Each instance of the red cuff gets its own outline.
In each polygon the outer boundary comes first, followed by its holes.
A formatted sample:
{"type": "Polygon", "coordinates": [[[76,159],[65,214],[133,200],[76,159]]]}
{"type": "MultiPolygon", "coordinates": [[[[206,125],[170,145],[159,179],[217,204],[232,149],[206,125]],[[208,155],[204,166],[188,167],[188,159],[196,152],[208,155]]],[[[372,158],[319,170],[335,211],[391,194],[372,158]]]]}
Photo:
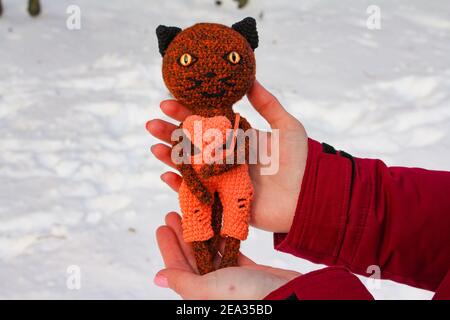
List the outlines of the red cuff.
{"type": "Polygon", "coordinates": [[[322,145],[316,141],[309,139],[308,144],[308,156],[300,194],[293,223],[288,234],[274,234],[275,249],[286,252],[311,261],[330,265],[336,263],[344,236],[344,232],[347,221],[348,200],[351,188],[352,166],[351,160],[339,154],[330,154],[322,152],[322,145]]]}
{"type": "Polygon", "coordinates": [[[364,286],[357,277],[344,268],[332,267],[320,270],[311,272],[307,274],[297,277],[278,289],[274,291],[264,298],[266,300],[280,300],[284,299],[305,300],[373,300],[373,297],[364,286]]]}

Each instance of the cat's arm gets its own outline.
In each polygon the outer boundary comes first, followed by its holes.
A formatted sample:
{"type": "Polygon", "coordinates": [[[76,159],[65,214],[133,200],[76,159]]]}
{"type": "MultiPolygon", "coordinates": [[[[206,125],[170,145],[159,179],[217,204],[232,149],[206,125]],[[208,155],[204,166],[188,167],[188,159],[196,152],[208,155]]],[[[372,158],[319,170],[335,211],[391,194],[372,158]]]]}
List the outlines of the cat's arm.
{"type": "MultiPolygon", "coordinates": [[[[237,166],[241,164],[238,160],[244,151],[245,153],[245,160],[247,164],[249,161],[249,143],[247,139],[245,141],[244,148],[242,145],[236,144],[233,156],[234,157],[232,163],[216,164],[211,164],[203,166],[200,173],[203,178],[208,178],[212,176],[216,176],[226,172],[237,166]]],[[[239,129],[241,129],[245,132],[251,128],[251,126],[245,118],[241,117],[239,123],[239,129]]]]}
{"type": "MultiPolygon", "coordinates": [[[[186,163],[182,162],[183,163],[177,164],[177,168],[179,171],[184,181],[188,187],[191,192],[203,203],[208,204],[206,205],[211,205],[213,201],[211,193],[209,192],[201,181],[199,177],[194,169],[190,163],[186,163]]],[[[181,138],[177,141],[172,141],[172,148],[179,143],[181,143],[181,138]]],[[[178,155],[181,157],[184,155],[180,154],[178,155]]],[[[191,144],[191,150],[193,147],[191,142],[191,144]]],[[[178,127],[181,128],[182,124],[178,127]]],[[[183,153],[182,149],[180,152],[183,153]]]]}
{"type": "MultiPolygon", "coordinates": [[[[241,117],[240,120],[239,128],[243,130],[244,132],[244,133],[252,129],[252,128],[249,122],[243,117],[241,117]]],[[[246,162],[248,165],[249,161],[250,151],[249,141],[247,140],[245,140],[245,156],[246,162]]],[[[256,135],[256,132],[252,132],[252,134],[255,133],[256,135]]]]}

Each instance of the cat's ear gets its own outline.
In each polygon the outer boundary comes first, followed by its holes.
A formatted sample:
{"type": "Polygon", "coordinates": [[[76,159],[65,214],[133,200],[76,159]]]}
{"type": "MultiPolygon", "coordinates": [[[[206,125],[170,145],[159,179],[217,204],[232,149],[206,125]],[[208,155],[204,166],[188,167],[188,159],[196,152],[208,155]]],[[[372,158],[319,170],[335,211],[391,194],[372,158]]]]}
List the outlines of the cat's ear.
{"type": "Polygon", "coordinates": [[[254,18],[250,17],[248,17],[232,25],[232,29],[233,29],[238,32],[245,37],[253,50],[257,48],[258,46],[259,41],[258,34],[256,26],[256,22],[254,18]]]}
{"type": "Polygon", "coordinates": [[[164,56],[166,50],[170,44],[177,34],[178,34],[182,31],[180,28],[176,27],[168,27],[163,25],[159,25],[156,30],[156,34],[158,39],[159,53],[160,51],[161,56],[164,56]]]}

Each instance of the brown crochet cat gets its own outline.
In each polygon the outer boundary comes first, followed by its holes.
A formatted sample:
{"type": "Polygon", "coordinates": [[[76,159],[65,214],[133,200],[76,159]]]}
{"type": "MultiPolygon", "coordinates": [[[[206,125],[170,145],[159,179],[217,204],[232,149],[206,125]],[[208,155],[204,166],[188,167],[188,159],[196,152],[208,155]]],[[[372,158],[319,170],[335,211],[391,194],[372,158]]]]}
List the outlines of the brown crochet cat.
{"type": "MultiPolygon", "coordinates": [[[[253,51],[258,45],[256,22],[253,18],[246,18],[230,27],[211,23],[200,23],[184,30],[174,27],[159,26],[156,30],[160,52],[163,57],[163,77],[166,85],[175,98],[193,111],[194,115],[179,126],[185,130],[191,130],[193,121],[199,121],[204,125],[222,130],[234,128],[245,131],[251,128],[249,123],[233,111],[233,105],[245,95],[255,80],[255,60],[253,51]]],[[[213,261],[218,252],[219,243],[221,236],[226,238],[220,267],[236,266],[240,244],[247,236],[251,201],[254,193],[248,172],[248,163],[240,164],[236,161],[242,151],[248,158],[248,140],[244,148],[234,150],[232,163],[225,162],[221,164],[203,164],[182,163],[177,166],[184,180],[179,191],[181,209],[183,214],[183,234],[185,241],[192,243],[199,273],[204,274],[214,270],[213,261]]]]}

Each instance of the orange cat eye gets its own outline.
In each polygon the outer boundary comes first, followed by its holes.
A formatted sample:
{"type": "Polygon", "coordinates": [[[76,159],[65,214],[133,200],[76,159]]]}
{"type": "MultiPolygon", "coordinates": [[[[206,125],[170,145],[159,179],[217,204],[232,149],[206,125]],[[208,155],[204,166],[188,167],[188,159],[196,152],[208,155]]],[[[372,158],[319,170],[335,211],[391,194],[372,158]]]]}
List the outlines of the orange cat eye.
{"type": "Polygon", "coordinates": [[[236,52],[234,51],[229,53],[227,58],[229,62],[231,62],[233,64],[238,64],[240,62],[241,58],[239,54],[236,52]]]}
{"type": "Polygon", "coordinates": [[[192,64],[194,60],[192,56],[190,54],[186,53],[180,57],[179,61],[182,66],[188,66],[192,64]]]}

